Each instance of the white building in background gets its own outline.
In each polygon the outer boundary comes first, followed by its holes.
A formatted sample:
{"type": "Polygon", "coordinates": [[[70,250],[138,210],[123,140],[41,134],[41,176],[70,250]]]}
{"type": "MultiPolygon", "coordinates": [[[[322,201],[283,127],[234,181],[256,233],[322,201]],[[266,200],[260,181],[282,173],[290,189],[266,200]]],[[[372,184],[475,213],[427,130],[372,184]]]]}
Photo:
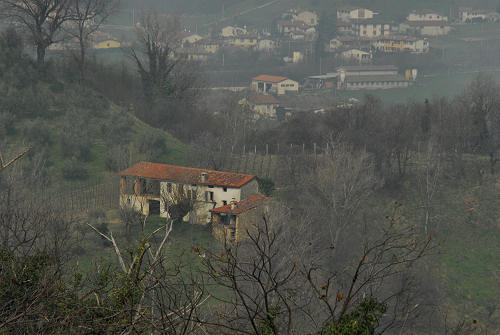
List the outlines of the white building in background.
{"type": "Polygon", "coordinates": [[[451,28],[448,24],[448,17],[440,14],[432,10],[415,10],[410,13],[407,17],[406,22],[400,25],[400,31],[424,36],[437,36],[444,35],[448,34],[451,28]]]}
{"type": "Polygon", "coordinates": [[[183,46],[187,44],[193,44],[199,41],[203,40],[203,37],[197,34],[194,34],[190,32],[183,32],[181,35],[181,42],[183,46]]]}
{"type": "Polygon", "coordinates": [[[459,8],[458,13],[458,23],[471,23],[479,21],[498,21],[499,14],[495,12],[487,10],[468,8],[459,8]]]}
{"type": "Polygon", "coordinates": [[[377,13],[373,12],[372,10],[358,7],[351,6],[348,6],[337,9],[337,22],[341,21],[343,22],[347,22],[352,20],[367,19],[372,19],[377,13]]]}
{"type": "Polygon", "coordinates": [[[121,208],[132,208],[146,215],[157,215],[163,217],[169,217],[167,209],[170,203],[175,203],[174,198],[180,195],[194,201],[193,209],[185,220],[193,223],[206,224],[211,220],[210,209],[247,199],[258,193],[258,184],[255,177],[250,175],[194,168],[147,162],[140,162],[121,172],[120,203],[121,208]]]}
{"type": "Polygon", "coordinates": [[[416,35],[427,36],[439,36],[448,34],[451,30],[451,26],[445,21],[408,21],[405,23],[401,24],[400,28],[401,32],[404,32],[416,35]]]}
{"type": "Polygon", "coordinates": [[[386,36],[390,35],[392,31],[391,24],[386,22],[382,22],[372,19],[368,19],[366,20],[357,20],[351,21],[351,30],[352,34],[356,36],[370,38],[382,36],[386,36]]]}
{"type": "Polygon", "coordinates": [[[425,9],[423,10],[415,10],[410,13],[407,17],[407,21],[436,21],[440,22],[443,21],[448,22],[448,17],[440,14],[432,10],[425,9]]]}
{"type": "Polygon", "coordinates": [[[360,63],[370,63],[373,57],[371,53],[367,52],[357,49],[350,49],[352,50],[348,50],[341,53],[341,57],[345,60],[352,61],[360,63]]]}
{"type": "Polygon", "coordinates": [[[408,52],[415,53],[427,53],[430,47],[429,42],[426,38],[413,37],[405,36],[398,36],[393,35],[389,36],[386,36],[375,39],[372,43],[372,46],[375,50],[386,53],[408,52]]]}
{"type": "Polygon", "coordinates": [[[268,52],[273,50],[276,49],[277,45],[277,42],[273,40],[264,38],[263,39],[259,39],[255,48],[258,51],[266,51],[268,52]]]}
{"type": "Polygon", "coordinates": [[[227,26],[221,29],[221,35],[223,38],[230,37],[234,37],[248,34],[246,27],[240,28],[242,27],[232,26],[227,26]]]}
{"type": "Polygon", "coordinates": [[[293,16],[293,21],[299,21],[311,26],[317,26],[319,22],[319,20],[318,16],[315,12],[307,11],[302,11],[297,14],[293,16]]]}

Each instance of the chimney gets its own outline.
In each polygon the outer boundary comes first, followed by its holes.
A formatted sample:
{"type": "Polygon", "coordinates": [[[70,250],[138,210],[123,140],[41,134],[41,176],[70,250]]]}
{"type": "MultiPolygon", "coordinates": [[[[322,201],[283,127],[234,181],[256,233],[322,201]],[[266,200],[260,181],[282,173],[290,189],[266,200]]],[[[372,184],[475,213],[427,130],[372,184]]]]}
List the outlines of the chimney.
{"type": "Polygon", "coordinates": [[[231,205],[231,210],[235,210],[237,207],[237,201],[236,203],[235,198],[232,198],[231,205]]]}
{"type": "Polygon", "coordinates": [[[206,183],[208,178],[208,174],[206,172],[202,172],[201,175],[201,183],[206,183]]]}

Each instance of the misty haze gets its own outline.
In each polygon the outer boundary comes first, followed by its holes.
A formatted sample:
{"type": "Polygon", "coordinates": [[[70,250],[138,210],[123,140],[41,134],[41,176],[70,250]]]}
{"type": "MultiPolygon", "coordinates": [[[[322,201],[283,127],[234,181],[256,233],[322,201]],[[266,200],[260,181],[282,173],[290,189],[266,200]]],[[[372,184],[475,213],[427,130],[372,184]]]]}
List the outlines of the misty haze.
{"type": "Polygon", "coordinates": [[[458,335],[499,334],[500,321],[500,0],[0,0],[0,334],[84,334],[399,335],[458,335]]]}

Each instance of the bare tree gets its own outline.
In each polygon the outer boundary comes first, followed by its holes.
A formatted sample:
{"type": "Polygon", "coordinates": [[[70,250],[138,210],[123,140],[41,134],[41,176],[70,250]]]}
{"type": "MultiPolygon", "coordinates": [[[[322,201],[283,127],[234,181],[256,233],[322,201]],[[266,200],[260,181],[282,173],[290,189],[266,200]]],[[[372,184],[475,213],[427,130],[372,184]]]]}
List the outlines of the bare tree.
{"type": "Polygon", "coordinates": [[[421,207],[424,211],[424,229],[426,233],[429,231],[433,215],[434,205],[434,198],[439,188],[439,184],[442,172],[441,160],[441,155],[432,144],[429,144],[427,151],[424,154],[424,164],[422,165],[422,169],[417,175],[421,197],[421,207]]]}
{"type": "Polygon", "coordinates": [[[363,151],[353,152],[352,147],[336,139],[330,138],[328,151],[323,161],[318,163],[318,167],[307,181],[305,186],[308,191],[307,197],[304,201],[305,207],[315,213],[322,225],[326,225],[329,235],[329,245],[336,248],[343,232],[348,226],[353,226],[353,222],[363,202],[373,191],[379,183],[375,175],[373,162],[369,154],[363,151]]]}
{"type": "Polygon", "coordinates": [[[111,243],[114,249],[122,274],[125,279],[125,294],[126,304],[121,329],[121,334],[141,333],[147,331],[174,334],[186,334],[191,333],[194,326],[189,316],[195,313],[199,306],[203,304],[208,298],[205,293],[201,280],[188,281],[181,277],[180,265],[176,266],[174,261],[165,258],[165,252],[168,247],[169,237],[173,230],[174,220],[167,219],[158,227],[148,227],[148,217],[143,217],[141,225],[141,233],[138,237],[139,245],[131,251],[125,252],[119,245],[112,232],[106,234],[90,223],[87,223],[96,233],[111,243]],[[159,243],[153,243],[158,238],[159,243]],[[132,290],[128,291],[128,287],[132,287],[132,290]]]}
{"type": "Polygon", "coordinates": [[[419,235],[413,228],[403,222],[395,210],[377,236],[367,236],[354,247],[359,251],[353,260],[344,264],[334,264],[333,270],[322,262],[322,258],[332,251],[331,247],[319,245],[306,221],[293,219],[285,212],[268,212],[257,222],[245,231],[245,238],[233,245],[228,245],[220,252],[208,252],[205,264],[207,272],[215,282],[230,292],[223,295],[214,295],[220,304],[207,319],[196,320],[215,333],[226,334],[296,334],[314,333],[320,334],[357,333],[357,329],[372,329],[371,334],[380,334],[398,326],[403,334],[407,330],[408,320],[420,307],[410,297],[412,282],[406,279],[403,285],[393,285],[409,275],[413,266],[433,249],[430,239],[419,235]],[[369,318],[358,312],[363,307],[369,318]]]}
{"type": "Polygon", "coordinates": [[[119,4],[119,0],[73,0],[72,7],[72,13],[71,22],[69,25],[69,29],[65,29],[71,36],[77,39],[79,47],[78,53],[73,53],[74,58],[79,66],[80,80],[84,81],[85,77],[86,63],[86,52],[88,48],[91,37],[117,8],[119,4]]]}
{"type": "Polygon", "coordinates": [[[500,124],[500,89],[491,77],[482,75],[478,75],[469,85],[460,97],[462,102],[467,108],[472,117],[472,126],[474,133],[472,140],[474,151],[489,155],[490,171],[491,175],[495,173],[495,166],[498,160],[498,152],[500,149],[500,136],[498,132],[498,127],[500,124]]]}
{"type": "Polygon", "coordinates": [[[131,55],[137,65],[138,71],[142,80],[144,94],[147,103],[151,109],[156,98],[161,94],[172,94],[173,85],[172,80],[174,69],[180,64],[183,59],[175,57],[175,51],[181,47],[181,34],[180,25],[177,19],[162,20],[154,13],[150,11],[146,11],[142,13],[141,26],[138,30],[138,40],[140,51],[134,48],[131,49],[131,55]]]}
{"type": "Polygon", "coordinates": [[[72,19],[72,15],[71,0],[38,0],[34,1],[30,0],[0,0],[1,16],[12,20],[27,29],[37,51],[37,61],[40,66],[44,61],[47,48],[54,43],[58,41],[63,24],[72,19]]]}

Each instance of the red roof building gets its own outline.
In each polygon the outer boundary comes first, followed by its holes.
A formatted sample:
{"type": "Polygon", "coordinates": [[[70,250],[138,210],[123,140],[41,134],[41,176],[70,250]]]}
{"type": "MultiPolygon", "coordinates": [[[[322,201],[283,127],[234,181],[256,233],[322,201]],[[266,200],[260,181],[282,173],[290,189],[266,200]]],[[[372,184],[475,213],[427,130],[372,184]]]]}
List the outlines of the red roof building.
{"type": "Polygon", "coordinates": [[[259,81],[273,83],[278,83],[288,79],[286,77],[269,75],[260,75],[258,76],[253,78],[252,80],[255,81],[259,81]]]}
{"type": "Polygon", "coordinates": [[[131,176],[162,180],[187,184],[210,185],[234,188],[240,188],[256,178],[252,175],[211,170],[163,164],[147,162],[140,162],[120,172],[120,176],[131,176]]]}
{"type": "Polygon", "coordinates": [[[272,202],[273,198],[266,197],[261,195],[254,195],[248,199],[240,202],[232,203],[210,210],[210,212],[215,213],[221,213],[234,215],[238,215],[248,211],[266,203],[272,202]]]}

